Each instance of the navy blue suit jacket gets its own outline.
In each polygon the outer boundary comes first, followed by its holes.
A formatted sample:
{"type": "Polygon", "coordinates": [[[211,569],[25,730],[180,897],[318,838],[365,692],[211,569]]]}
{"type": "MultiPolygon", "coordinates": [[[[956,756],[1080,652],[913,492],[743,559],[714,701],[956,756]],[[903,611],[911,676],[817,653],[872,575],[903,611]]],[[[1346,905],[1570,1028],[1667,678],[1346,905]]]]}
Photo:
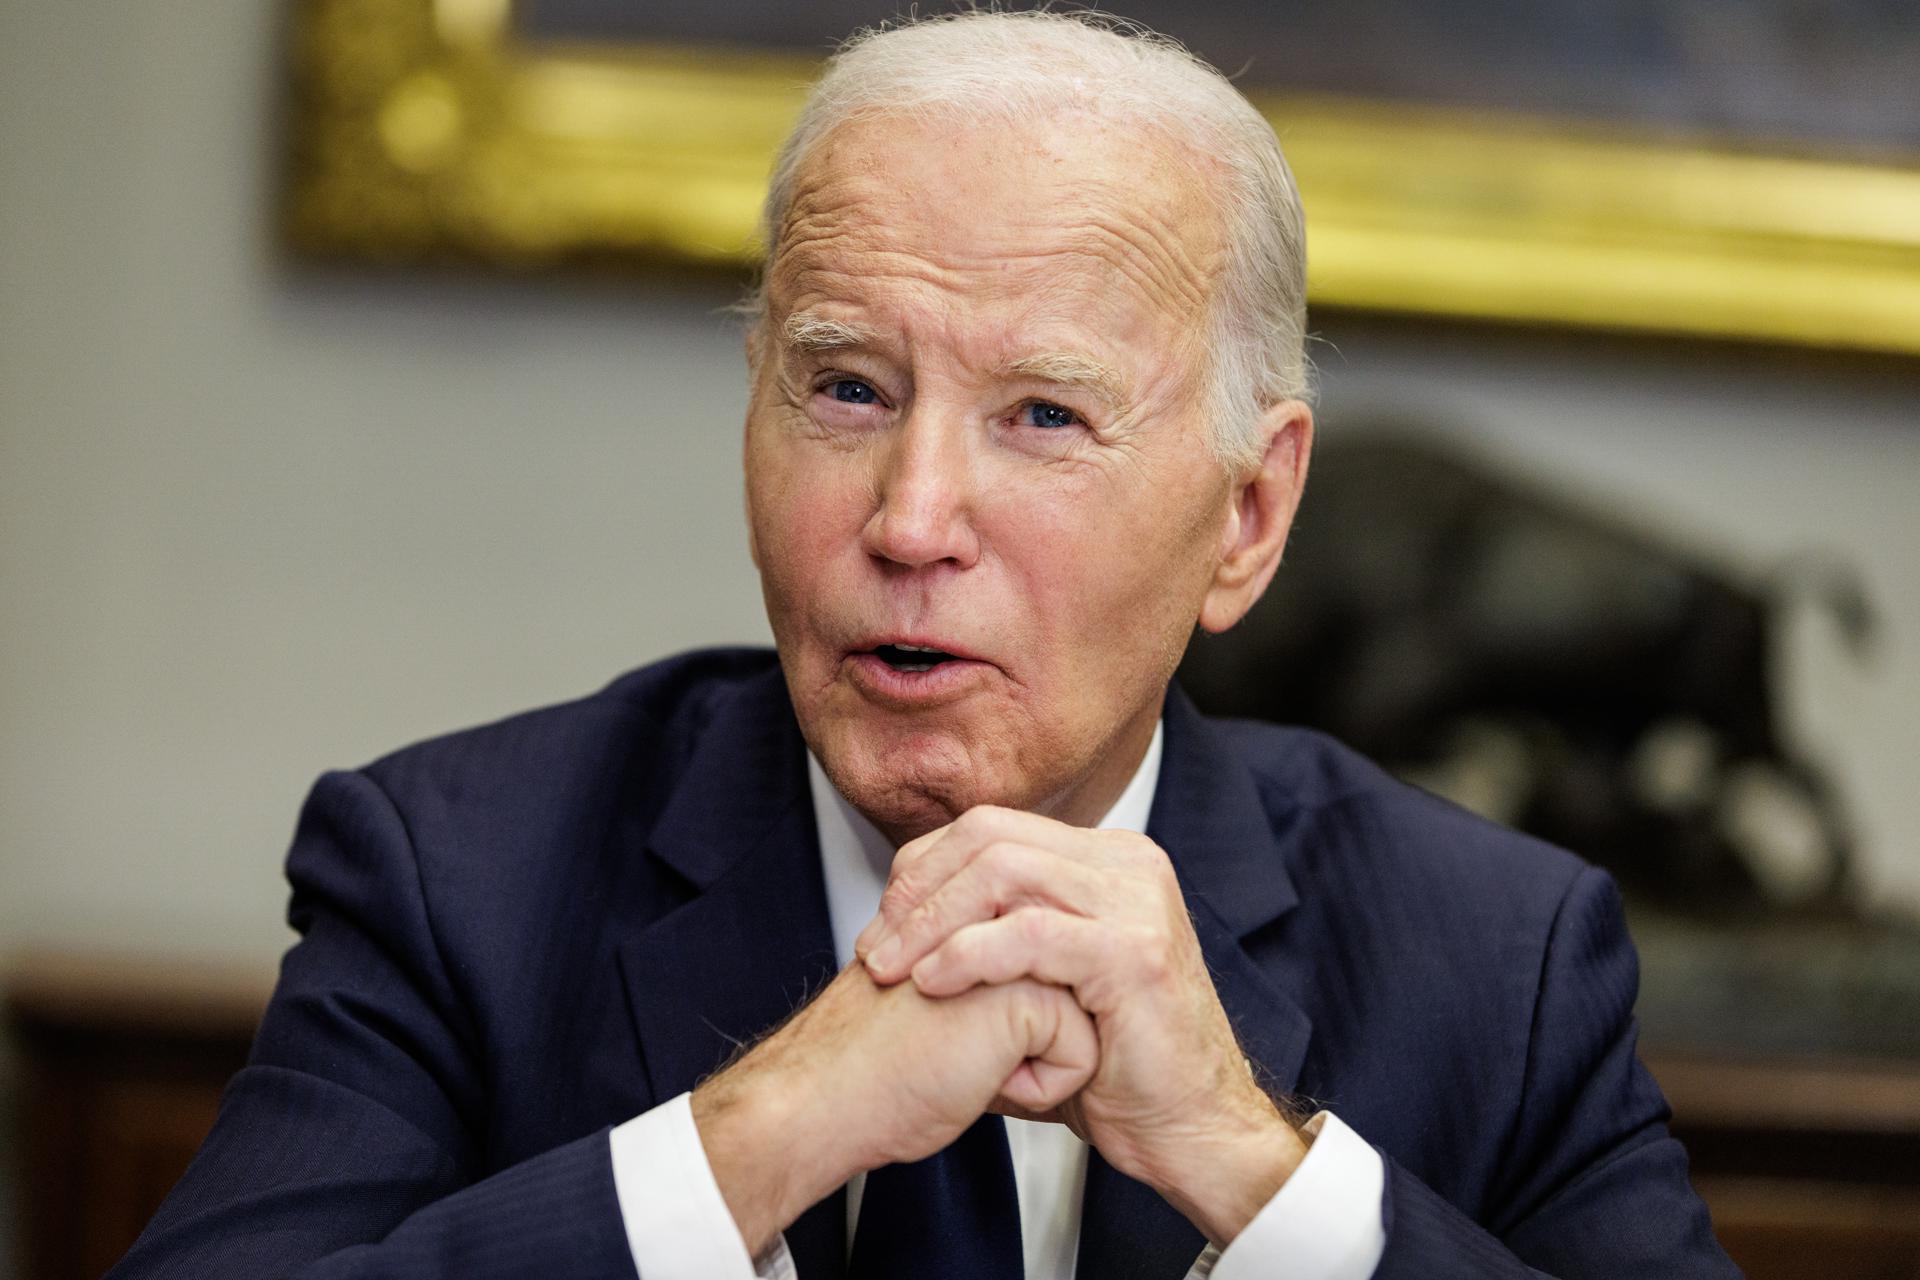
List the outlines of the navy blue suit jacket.
{"type": "MultiPolygon", "coordinates": [[[[325,775],[306,804],[287,864],[298,943],[289,953],[248,1065],[229,1085],[214,1132],[115,1277],[633,1277],[611,1175],[607,1129],[689,1088],[836,970],[801,739],[772,654],[738,649],[691,654],[632,673],[596,696],[406,749],[361,771],[325,775]]],[[[1658,1090],[1634,1057],[1636,963],[1609,879],[1565,853],[1498,828],[1403,785],[1313,732],[1203,719],[1176,689],[1165,708],[1165,759],[1148,830],[1174,862],[1222,1000],[1248,1052],[1276,1086],[1336,1112],[1387,1156],[1387,1249],[1378,1276],[1416,1278],[1734,1276],[1693,1193],[1658,1090]]],[[[1094,1155],[1087,1175],[1079,1270],[1082,1280],[1181,1277],[1204,1243],[1190,1223],[1094,1155]]],[[[787,1231],[803,1280],[844,1274],[844,1203],[836,1193],[787,1231]]]]}

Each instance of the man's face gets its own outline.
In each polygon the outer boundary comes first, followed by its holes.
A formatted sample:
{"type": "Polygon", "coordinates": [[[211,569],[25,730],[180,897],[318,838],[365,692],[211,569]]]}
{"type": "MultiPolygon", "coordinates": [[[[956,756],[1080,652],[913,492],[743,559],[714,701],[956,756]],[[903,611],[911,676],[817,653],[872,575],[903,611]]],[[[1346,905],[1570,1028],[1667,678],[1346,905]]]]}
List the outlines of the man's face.
{"type": "Polygon", "coordinates": [[[1078,116],[1013,133],[884,116],[844,124],[816,145],[804,165],[769,282],[745,442],[748,517],[770,620],[803,734],[840,791],[897,841],[927,831],[980,802],[1007,805],[1092,824],[1135,769],[1160,711],[1161,696],[1232,539],[1233,484],[1209,452],[1203,337],[1224,243],[1195,162],[1161,140],[1078,116]]]}

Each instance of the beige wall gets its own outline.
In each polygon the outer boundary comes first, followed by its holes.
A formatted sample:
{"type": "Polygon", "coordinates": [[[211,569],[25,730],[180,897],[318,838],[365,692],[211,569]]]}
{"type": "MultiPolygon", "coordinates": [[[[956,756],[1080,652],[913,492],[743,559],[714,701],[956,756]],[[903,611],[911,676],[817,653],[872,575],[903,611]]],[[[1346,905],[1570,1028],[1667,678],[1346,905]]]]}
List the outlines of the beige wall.
{"type": "MultiPolygon", "coordinates": [[[[0,6],[0,950],[31,941],[163,947],[265,959],[285,944],[279,864],[301,795],[319,769],[360,762],[405,740],[592,688],[620,670],[685,645],[765,637],[739,519],[735,439],[743,400],[736,338],[715,312],[730,290],[296,272],[276,264],[262,216],[270,201],[272,4],[211,0],[135,6],[90,0],[8,0],[0,6]]],[[[1807,544],[1853,556],[1889,615],[1879,667],[1862,678],[1817,660],[1796,695],[1845,747],[1879,901],[1920,908],[1920,796],[1911,765],[1920,709],[1920,432],[1912,373],[1865,384],[1748,359],[1702,358],[1677,371],[1640,354],[1566,355],[1465,333],[1443,340],[1356,330],[1326,352],[1328,431],[1387,407],[1415,406],[1696,540],[1735,567],[1758,567],[1807,544]]]]}
{"type": "Polygon", "coordinates": [[[0,738],[0,948],[26,940],[108,942],[268,957],[284,945],[279,864],[301,794],[319,769],[357,762],[414,737],[593,688],[622,669],[681,646],[765,636],[738,515],[737,432],[743,401],[736,339],[716,310],[733,296],[724,283],[699,292],[551,287],[505,281],[296,275],[275,264],[262,216],[270,201],[271,4],[216,0],[133,6],[85,0],[7,0],[0,12],[0,738]]]}

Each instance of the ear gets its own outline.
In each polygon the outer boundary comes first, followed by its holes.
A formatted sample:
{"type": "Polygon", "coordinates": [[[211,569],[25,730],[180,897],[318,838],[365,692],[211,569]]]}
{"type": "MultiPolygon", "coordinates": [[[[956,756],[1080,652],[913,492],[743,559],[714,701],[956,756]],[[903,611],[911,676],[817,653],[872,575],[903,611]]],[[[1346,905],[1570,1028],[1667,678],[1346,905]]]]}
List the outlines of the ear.
{"type": "Polygon", "coordinates": [[[1279,564],[1306,480],[1314,427],[1311,408],[1301,400],[1285,400],[1272,406],[1262,415],[1261,428],[1267,445],[1258,465],[1234,479],[1226,523],[1222,533],[1220,559],[1197,620],[1207,632],[1221,633],[1237,623],[1265,591],[1279,564]]]}

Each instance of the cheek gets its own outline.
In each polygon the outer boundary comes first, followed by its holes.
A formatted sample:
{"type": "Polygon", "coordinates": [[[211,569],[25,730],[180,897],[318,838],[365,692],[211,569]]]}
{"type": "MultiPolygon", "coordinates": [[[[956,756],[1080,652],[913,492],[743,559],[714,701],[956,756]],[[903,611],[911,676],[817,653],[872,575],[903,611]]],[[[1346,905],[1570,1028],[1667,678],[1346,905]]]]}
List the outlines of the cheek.
{"type": "Polygon", "coordinates": [[[864,489],[856,459],[829,454],[818,456],[803,446],[776,443],[751,446],[747,459],[747,504],[763,582],[771,606],[783,612],[800,611],[808,600],[820,600],[822,580],[833,573],[844,548],[858,538],[864,489]]]}
{"type": "Polygon", "coordinates": [[[995,504],[1003,559],[1027,607],[1044,665],[1076,687],[1088,687],[1087,670],[1098,667],[1097,685],[1128,671],[1159,671],[1168,653],[1184,647],[1209,580],[1215,540],[1211,525],[1190,517],[1202,498],[1198,493],[1169,493],[1094,482],[1045,492],[1029,488],[1022,499],[995,504]]]}
{"type": "Polygon", "coordinates": [[[1080,666],[1097,641],[1104,648],[1114,639],[1112,628],[1125,627],[1138,603],[1141,548],[1134,546],[1124,514],[1101,483],[1087,483],[1084,477],[1059,485],[1006,485],[1000,488],[990,511],[983,513],[1017,609],[1031,625],[1030,641],[1039,646],[1055,670],[1080,666]]]}

